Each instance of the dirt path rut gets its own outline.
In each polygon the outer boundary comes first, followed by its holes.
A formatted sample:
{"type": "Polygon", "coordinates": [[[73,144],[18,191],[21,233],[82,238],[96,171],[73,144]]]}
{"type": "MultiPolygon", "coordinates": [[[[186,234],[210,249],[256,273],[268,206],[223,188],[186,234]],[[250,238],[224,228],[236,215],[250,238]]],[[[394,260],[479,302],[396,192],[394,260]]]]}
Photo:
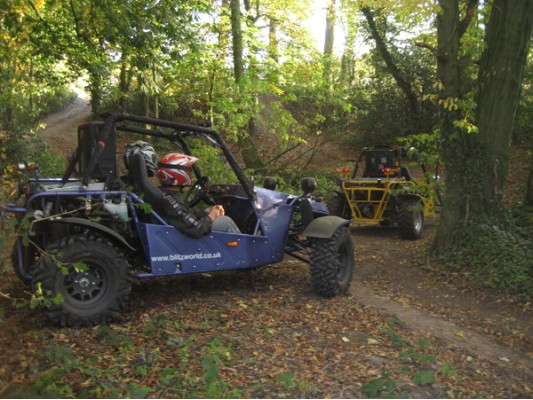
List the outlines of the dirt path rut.
{"type": "Polygon", "coordinates": [[[76,91],[77,96],[74,101],[61,110],[53,113],[44,118],[42,122],[46,127],[38,134],[43,138],[47,140],[52,150],[56,150],[68,158],[76,148],[77,144],[77,128],[80,124],[89,120],[91,116],[91,112],[87,95],[82,91],[78,89],[76,91]]]}

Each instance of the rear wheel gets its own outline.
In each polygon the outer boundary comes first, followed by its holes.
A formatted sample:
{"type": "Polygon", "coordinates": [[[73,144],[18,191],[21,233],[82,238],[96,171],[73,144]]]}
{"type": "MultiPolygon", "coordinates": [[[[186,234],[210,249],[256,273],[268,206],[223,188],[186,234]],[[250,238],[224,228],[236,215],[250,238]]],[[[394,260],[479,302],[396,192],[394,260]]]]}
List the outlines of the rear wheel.
{"type": "Polygon", "coordinates": [[[312,285],[317,292],[323,296],[330,297],[340,294],[345,294],[348,292],[351,282],[355,263],[354,258],[354,244],[348,227],[341,227],[336,231],[332,237],[327,239],[317,238],[311,238],[310,270],[312,285]]]}
{"type": "Polygon", "coordinates": [[[419,239],[422,235],[424,227],[423,203],[418,199],[409,198],[401,201],[399,205],[399,210],[397,218],[397,223],[399,230],[400,236],[405,239],[419,239]]]}
{"type": "Polygon", "coordinates": [[[36,264],[36,272],[32,280],[33,290],[45,299],[45,314],[55,322],[65,326],[77,327],[82,326],[93,326],[106,323],[116,318],[127,299],[131,290],[131,285],[127,262],[124,256],[110,243],[98,237],[70,236],[50,246],[36,264]]]}
{"type": "Polygon", "coordinates": [[[352,218],[351,211],[346,198],[343,193],[334,192],[330,192],[327,199],[326,204],[331,215],[337,216],[349,220],[352,218]]]}

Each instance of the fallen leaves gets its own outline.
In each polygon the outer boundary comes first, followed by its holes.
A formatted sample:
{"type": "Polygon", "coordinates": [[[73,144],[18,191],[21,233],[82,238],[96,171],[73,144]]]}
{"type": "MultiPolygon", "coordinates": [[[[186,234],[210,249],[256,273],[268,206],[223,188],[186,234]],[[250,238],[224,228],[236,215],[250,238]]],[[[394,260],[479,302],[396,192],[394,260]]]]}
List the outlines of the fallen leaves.
{"type": "MultiPolygon", "coordinates": [[[[0,339],[0,389],[40,388],[32,397],[47,393],[62,397],[208,397],[284,398],[364,396],[363,388],[377,396],[396,393],[414,397],[507,397],[524,397],[531,392],[523,371],[510,362],[491,363],[435,340],[425,332],[410,329],[408,323],[385,314],[372,306],[357,304],[352,296],[323,299],[314,294],[310,286],[307,267],[298,261],[246,272],[226,273],[209,278],[192,276],[179,279],[163,279],[136,283],[123,320],[108,327],[75,330],[52,328],[40,313],[23,308],[15,309],[9,301],[0,302],[4,315],[1,324],[4,334],[0,339]],[[60,366],[63,372],[50,372],[60,366]]],[[[434,301],[434,292],[427,292],[429,301],[414,301],[410,291],[396,295],[403,272],[395,269],[394,257],[411,273],[400,282],[404,288],[423,292],[435,287],[419,277],[417,269],[406,255],[399,257],[395,252],[374,254],[359,241],[358,253],[369,263],[366,268],[370,283],[380,283],[382,291],[409,307],[427,306],[432,312],[443,311],[445,316],[464,315],[471,321],[476,315],[470,308],[462,313],[456,307],[438,308],[434,301]],[[407,278],[415,280],[411,287],[407,278]],[[391,272],[385,275],[380,268],[391,272]]],[[[442,302],[461,297],[442,291],[442,302]]],[[[358,289],[361,277],[355,277],[354,290],[358,289]]],[[[464,337],[466,331],[456,331],[455,336],[464,337]]],[[[403,242],[394,239],[395,247],[403,242]]],[[[508,325],[517,322],[509,318],[508,325]]]]}

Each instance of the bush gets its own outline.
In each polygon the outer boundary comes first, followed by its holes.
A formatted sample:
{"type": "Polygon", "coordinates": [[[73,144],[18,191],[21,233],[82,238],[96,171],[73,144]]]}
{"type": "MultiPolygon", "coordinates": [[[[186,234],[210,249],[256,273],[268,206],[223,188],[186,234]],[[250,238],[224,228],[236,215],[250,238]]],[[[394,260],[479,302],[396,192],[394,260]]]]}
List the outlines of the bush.
{"type": "Polygon", "coordinates": [[[66,161],[62,155],[57,152],[50,150],[48,144],[41,138],[26,136],[22,138],[18,138],[11,136],[2,144],[3,150],[7,156],[0,161],[0,170],[5,171],[9,165],[15,165],[21,162],[36,163],[39,168],[39,172],[41,176],[59,176],[64,173],[66,166],[66,161]]]}
{"type": "Polygon", "coordinates": [[[503,293],[527,297],[531,297],[533,290],[533,245],[530,234],[523,228],[511,223],[506,229],[486,224],[471,224],[465,229],[464,240],[468,242],[468,246],[459,246],[455,249],[450,249],[444,254],[439,254],[437,260],[447,268],[457,272],[461,272],[464,277],[478,286],[495,289],[503,293]]]}

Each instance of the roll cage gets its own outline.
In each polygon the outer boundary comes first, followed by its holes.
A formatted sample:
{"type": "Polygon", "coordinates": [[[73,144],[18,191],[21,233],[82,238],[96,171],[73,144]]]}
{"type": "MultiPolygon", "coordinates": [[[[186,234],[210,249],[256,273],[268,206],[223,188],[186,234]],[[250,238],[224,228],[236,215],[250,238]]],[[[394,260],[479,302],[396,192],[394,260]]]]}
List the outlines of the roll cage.
{"type": "MultiPolygon", "coordinates": [[[[91,156],[86,158],[87,162],[81,164],[82,176],[82,184],[86,187],[92,178],[102,155],[109,143],[115,142],[115,130],[166,139],[182,150],[185,154],[192,155],[191,150],[185,139],[189,137],[195,137],[202,138],[220,149],[233,170],[247,197],[252,201],[255,197],[253,188],[247,180],[243,172],[218,132],[211,128],[179,123],[131,114],[113,114],[105,116],[105,121],[93,141],[93,147],[90,151],[91,156]],[[149,125],[149,129],[141,126],[130,124],[135,123],[149,125]]],[[[82,149],[79,145],[62,179],[63,185],[69,180],[76,166],[82,159],[82,149]]],[[[194,172],[197,177],[202,176],[196,163],[193,167],[194,172]]],[[[82,130],[87,127],[83,125],[82,130]]]]}

